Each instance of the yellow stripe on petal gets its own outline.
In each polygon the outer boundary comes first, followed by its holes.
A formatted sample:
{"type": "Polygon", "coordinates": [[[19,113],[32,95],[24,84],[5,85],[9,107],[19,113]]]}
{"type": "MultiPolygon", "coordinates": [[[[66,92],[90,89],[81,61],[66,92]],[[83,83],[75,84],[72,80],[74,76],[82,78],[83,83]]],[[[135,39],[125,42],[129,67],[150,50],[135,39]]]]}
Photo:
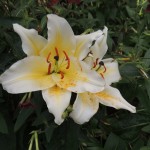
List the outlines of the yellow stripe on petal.
{"type": "Polygon", "coordinates": [[[55,124],[56,122],[59,126],[64,120],[62,117],[62,115],[65,110],[68,106],[70,101],[71,96],[71,92],[68,91],[64,89],[59,88],[58,86],[55,86],[46,90],[43,90],[42,93],[44,99],[47,105],[49,112],[53,114],[55,118],[55,124]]]}
{"type": "Polygon", "coordinates": [[[10,93],[21,93],[35,91],[46,89],[55,85],[55,83],[52,79],[51,75],[48,75],[47,71],[48,65],[45,59],[41,57],[35,56],[31,56],[19,61],[14,64],[0,76],[0,81],[2,84],[4,89],[10,93]]]}
{"type": "Polygon", "coordinates": [[[49,14],[51,15],[47,15],[48,21],[47,25],[48,31],[48,45],[42,50],[41,55],[43,56],[47,56],[49,52],[54,50],[56,46],[60,54],[62,51],[66,51],[68,55],[73,54],[76,48],[76,40],[73,32],[68,22],[63,18],[53,14],[49,14]]]}
{"type": "Polygon", "coordinates": [[[104,105],[116,108],[117,109],[124,109],[128,110],[133,113],[137,112],[136,111],[136,108],[128,103],[122,96],[118,89],[114,88],[110,86],[106,86],[106,88],[101,92],[95,94],[96,96],[96,97],[100,100],[98,101],[104,105]]]}
{"type": "Polygon", "coordinates": [[[98,92],[104,89],[105,82],[104,81],[98,74],[97,72],[91,70],[84,62],[80,62],[80,63],[72,58],[71,60],[70,58],[70,68],[66,69],[67,62],[65,65],[64,65],[60,67],[60,71],[54,74],[52,74],[52,77],[53,79],[57,84],[59,86],[62,88],[64,88],[73,92],[80,93],[87,91],[95,93],[96,92],[98,92]]]}
{"type": "Polygon", "coordinates": [[[73,110],[70,115],[71,119],[72,117],[74,121],[79,124],[82,124],[89,121],[92,116],[96,113],[99,107],[99,103],[97,99],[94,95],[94,94],[86,92],[84,93],[79,94],[78,93],[77,98],[73,106],[73,110]]]}

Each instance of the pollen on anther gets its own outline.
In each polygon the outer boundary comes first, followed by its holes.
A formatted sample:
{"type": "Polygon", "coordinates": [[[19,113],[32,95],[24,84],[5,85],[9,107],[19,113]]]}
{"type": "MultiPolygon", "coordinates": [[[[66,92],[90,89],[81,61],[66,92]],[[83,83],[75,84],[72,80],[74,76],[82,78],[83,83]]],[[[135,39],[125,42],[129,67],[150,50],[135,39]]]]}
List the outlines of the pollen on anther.
{"type": "Polygon", "coordinates": [[[70,59],[65,51],[62,52],[65,54],[65,55],[67,63],[67,65],[66,69],[69,69],[70,65],[70,59]]]}

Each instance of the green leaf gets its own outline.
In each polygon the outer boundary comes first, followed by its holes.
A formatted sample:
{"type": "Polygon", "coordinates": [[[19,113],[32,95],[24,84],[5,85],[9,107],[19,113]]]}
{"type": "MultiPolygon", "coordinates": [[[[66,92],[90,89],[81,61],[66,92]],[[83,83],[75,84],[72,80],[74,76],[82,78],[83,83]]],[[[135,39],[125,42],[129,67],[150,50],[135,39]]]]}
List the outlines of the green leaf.
{"type": "Polygon", "coordinates": [[[0,26],[4,27],[6,27],[4,28],[9,27],[9,28],[13,26],[11,25],[14,23],[20,23],[22,19],[18,17],[0,17],[0,26]]]}
{"type": "Polygon", "coordinates": [[[70,122],[67,122],[67,131],[65,145],[65,150],[77,150],[78,148],[79,143],[78,139],[80,128],[80,126],[75,123],[71,120],[70,122]]]}
{"type": "Polygon", "coordinates": [[[0,112],[0,132],[6,134],[8,133],[8,130],[6,122],[4,118],[0,112]]]}
{"type": "Polygon", "coordinates": [[[126,150],[127,148],[127,146],[125,142],[119,137],[113,133],[110,133],[109,137],[108,137],[104,147],[104,150],[126,150]]]}
{"type": "Polygon", "coordinates": [[[136,12],[134,8],[130,8],[129,6],[126,6],[126,9],[129,16],[131,18],[135,21],[136,21],[136,12]]]}
{"type": "Polygon", "coordinates": [[[150,146],[145,146],[141,148],[139,149],[141,150],[150,150],[150,146]]]}
{"type": "Polygon", "coordinates": [[[46,127],[45,133],[47,141],[47,142],[51,142],[50,141],[54,131],[57,126],[52,124],[53,125],[50,125],[47,129],[46,127]]]}
{"type": "Polygon", "coordinates": [[[148,112],[150,112],[150,100],[147,94],[146,90],[145,90],[141,87],[139,87],[137,93],[137,97],[140,101],[142,105],[143,103],[143,105],[148,112]]]}
{"type": "Polygon", "coordinates": [[[144,65],[147,67],[149,67],[150,65],[150,49],[148,49],[145,54],[143,61],[144,65]]]}
{"type": "Polygon", "coordinates": [[[103,148],[99,147],[89,147],[85,150],[105,150],[103,148]]]}
{"type": "Polygon", "coordinates": [[[17,120],[15,124],[14,130],[15,132],[19,130],[20,128],[25,122],[29,116],[33,113],[34,109],[32,108],[23,108],[20,112],[18,116],[17,120]]]}
{"type": "Polygon", "coordinates": [[[149,98],[149,102],[150,100],[150,79],[146,79],[148,80],[145,80],[145,85],[149,98]]]}
{"type": "Polygon", "coordinates": [[[145,133],[150,133],[150,124],[142,128],[142,131],[147,132],[145,133]]]}
{"type": "Polygon", "coordinates": [[[122,76],[132,77],[137,76],[141,75],[140,74],[135,64],[123,64],[120,68],[120,72],[122,76]]]}

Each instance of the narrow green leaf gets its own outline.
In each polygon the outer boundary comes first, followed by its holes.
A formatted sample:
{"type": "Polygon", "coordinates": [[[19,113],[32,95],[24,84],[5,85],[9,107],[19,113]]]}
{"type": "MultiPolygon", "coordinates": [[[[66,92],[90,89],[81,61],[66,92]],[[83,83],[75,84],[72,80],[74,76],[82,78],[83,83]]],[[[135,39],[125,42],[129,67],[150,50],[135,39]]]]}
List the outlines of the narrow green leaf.
{"type": "Polygon", "coordinates": [[[150,100],[150,79],[146,80],[145,81],[145,85],[149,98],[149,102],[150,100]]]}
{"type": "Polygon", "coordinates": [[[18,116],[17,120],[15,124],[14,130],[15,132],[19,130],[20,128],[25,122],[29,116],[33,113],[34,109],[32,108],[27,108],[29,109],[25,108],[21,110],[18,116]]]}
{"type": "Polygon", "coordinates": [[[150,124],[142,128],[142,131],[147,132],[145,133],[150,133],[150,124]]]}
{"type": "Polygon", "coordinates": [[[47,129],[46,127],[45,133],[47,141],[48,142],[50,142],[51,138],[56,127],[56,126],[52,124],[53,125],[50,125],[47,129]]]}
{"type": "Polygon", "coordinates": [[[147,91],[142,88],[139,88],[137,94],[138,99],[140,100],[141,104],[143,104],[144,108],[145,107],[148,112],[150,112],[150,101],[148,96],[146,92],[147,91]]]}
{"type": "Polygon", "coordinates": [[[4,118],[0,112],[0,132],[6,134],[8,133],[8,130],[6,122],[4,118]]]}

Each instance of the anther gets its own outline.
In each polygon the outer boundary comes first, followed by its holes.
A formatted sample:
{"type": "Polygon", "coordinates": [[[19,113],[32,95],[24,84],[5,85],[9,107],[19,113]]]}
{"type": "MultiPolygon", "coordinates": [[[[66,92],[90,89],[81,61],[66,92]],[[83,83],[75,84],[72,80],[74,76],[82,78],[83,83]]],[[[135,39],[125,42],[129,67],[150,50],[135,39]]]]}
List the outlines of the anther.
{"type": "Polygon", "coordinates": [[[99,58],[98,57],[94,63],[93,68],[95,68],[97,66],[99,58]]]}
{"type": "Polygon", "coordinates": [[[59,60],[59,56],[54,56],[54,58],[57,62],[59,60]]]}
{"type": "Polygon", "coordinates": [[[51,72],[51,63],[49,63],[48,70],[48,74],[52,73],[51,72]]]}
{"type": "Polygon", "coordinates": [[[99,65],[104,66],[104,62],[102,60],[101,62],[100,60],[99,65]]]}
{"type": "Polygon", "coordinates": [[[46,61],[48,62],[46,63],[50,63],[49,59],[51,54],[51,52],[50,52],[47,57],[46,61]]]}
{"type": "Polygon", "coordinates": [[[65,54],[66,60],[68,63],[66,69],[69,69],[70,65],[70,59],[66,53],[65,51],[62,52],[65,54]]]}
{"type": "Polygon", "coordinates": [[[57,72],[61,75],[61,79],[65,78],[64,77],[64,73],[61,71],[59,72],[57,72]]]}
{"type": "Polygon", "coordinates": [[[58,56],[59,59],[59,55],[58,50],[55,46],[56,56],[58,56]]]}
{"type": "Polygon", "coordinates": [[[103,73],[105,73],[107,69],[106,70],[106,66],[105,66],[103,61],[101,61],[100,60],[99,65],[104,67],[104,69],[103,73]]]}

